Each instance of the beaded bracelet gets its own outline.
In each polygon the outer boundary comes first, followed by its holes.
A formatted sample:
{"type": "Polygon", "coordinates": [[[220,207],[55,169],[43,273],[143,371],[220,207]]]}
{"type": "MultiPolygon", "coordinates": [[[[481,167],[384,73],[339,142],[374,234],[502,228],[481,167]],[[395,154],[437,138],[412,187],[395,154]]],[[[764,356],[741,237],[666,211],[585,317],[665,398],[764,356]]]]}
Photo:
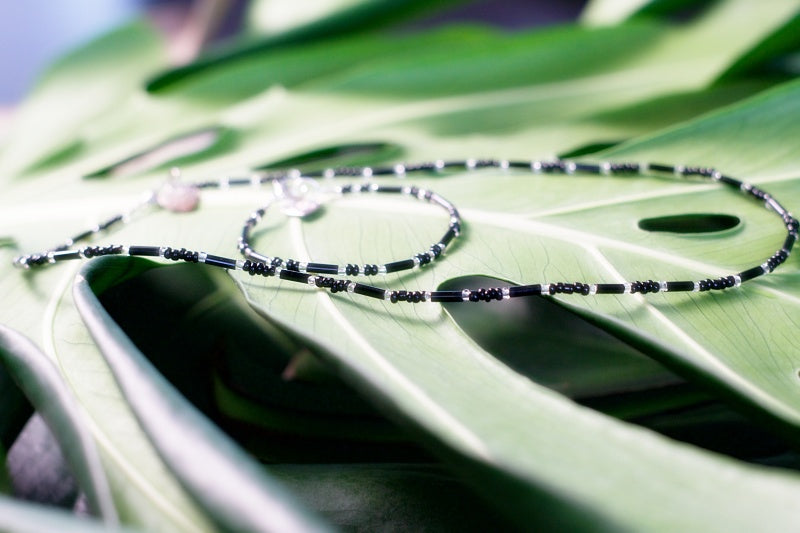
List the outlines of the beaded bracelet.
{"type": "MultiPolygon", "coordinates": [[[[375,183],[349,184],[334,188],[333,192],[339,195],[346,195],[364,192],[384,194],[399,194],[437,205],[447,210],[450,217],[448,228],[444,235],[426,251],[414,255],[410,258],[383,264],[367,264],[361,265],[349,263],[345,265],[317,262],[305,262],[264,255],[255,251],[250,242],[250,232],[264,216],[270,204],[254,211],[245,222],[238,245],[240,253],[248,259],[267,265],[267,268],[276,268],[284,266],[288,269],[308,273],[356,276],[360,274],[367,276],[392,273],[427,265],[440,257],[448,245],[460,234],[461,218],[454,205],[433,191],[412,186],[382,186],[375,183]]],[[[305,208],[296,213],[303,215],[308,214],[310,208],[305,208]]],[[[289,186],[283,185],[278,189],[284,194],[289,186]]],[[[299,176],[291,177],[291,181],[306,179],[299,176]]]]}
{"type": "MultiPolygon", "coordinates": [[[[799,222],[775,198],[760,188],[725,175],[712,168],[675,165],[627,163],[586,163],[560,160],[550,161],[469,160],[453,162],[439,161],[408,166],[331,169],[305,174],[306,178],[323,178],[392,175],[402,177],[411,172],[436,172],[454,168],[468,170],[491,167],[505,169],[527,169],[536,174],[561,173],[571,175],[578,172],[599,175],[640,175],[663,174],[685,177],[698,177],[726,185],[761,203],[780,217],[787,231],[783,244],[774,254],[761,264],[728,276],[686,281],[637,281],[618,283],[559,282],[475,289],[421,291],[389,290],[349,280],[317,275],[312,272],[300,271],[299,264],[276,266],[249,258],[241,260],[195,251],[158,246],[89,246],[76,250],[57,248],[42,253],[20,256],[13,261],[16,266],[27,269],[70,260],[110,255],[160,257],[170,260],[204,264],[230,270],[239,270],[266,277],[276,276],[281,279],[327,289],[332,293],[345,292],[393,302],[480,302],[530,296],[566,295],[641,294],[664,292],[701,292],[739,287],[743,283],[769,273],[786,261],[798,236],[799,222]]],[[[85,240],[94,234],[123,220],[124,216],[119,215],[71,240],[85,240]]],[[[208,182],[195,185],[199,188],[223,187],[221,182],[208,182]]],[[[224,186],[244,184],[243,180],[225,180],[224,186]]]]}

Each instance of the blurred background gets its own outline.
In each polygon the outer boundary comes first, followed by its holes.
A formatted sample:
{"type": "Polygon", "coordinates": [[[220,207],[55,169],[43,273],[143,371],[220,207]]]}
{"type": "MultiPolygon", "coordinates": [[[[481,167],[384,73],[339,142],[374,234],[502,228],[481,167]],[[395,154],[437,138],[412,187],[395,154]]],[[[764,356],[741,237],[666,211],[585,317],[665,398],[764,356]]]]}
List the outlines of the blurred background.
{"type": "MultiPolygon", "coordinates": [[[[147,17],[163,32],[170,45],[171,57],[175,63],[189,62],[205,46],[211,46],[246,32],[268,32],[273,24],[277,25],[287,18],[302,19],[303,15],[318,12],[330,4],[343,4],[342,0],[180,0],[27,0],[0,2],[0,106],[8,114],[30,89],[46,65],[63,53],[92,39],[113,27],[139,17],[147,17]]],[[[580,12],[586,0],[478,0],[472,1],[448,2],[448,6],[422,22],[416,21],[413,27],[423,27],[452,22],[481,22],[514,29],[572,21],[580,12]]]]}

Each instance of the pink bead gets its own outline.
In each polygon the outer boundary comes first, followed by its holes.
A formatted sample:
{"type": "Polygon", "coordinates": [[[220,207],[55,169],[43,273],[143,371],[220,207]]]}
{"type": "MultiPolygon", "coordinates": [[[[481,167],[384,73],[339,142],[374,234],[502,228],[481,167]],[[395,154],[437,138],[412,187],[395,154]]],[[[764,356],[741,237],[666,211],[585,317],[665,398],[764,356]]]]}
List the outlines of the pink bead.
{"type": "Polygon", "coordinates": [[[200,200],[200,190],[194,185],[177,181],[168,181],[158,192],[156,198],[158,205],[163,208],[172,212],[188,212],[197,208],[200,200]]]}

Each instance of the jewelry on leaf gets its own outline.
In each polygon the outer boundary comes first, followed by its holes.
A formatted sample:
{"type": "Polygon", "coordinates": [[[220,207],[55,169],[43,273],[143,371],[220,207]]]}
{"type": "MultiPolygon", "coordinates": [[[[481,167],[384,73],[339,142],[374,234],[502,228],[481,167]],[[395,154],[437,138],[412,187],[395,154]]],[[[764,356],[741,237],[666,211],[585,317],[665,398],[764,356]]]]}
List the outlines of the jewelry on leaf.
{"type": "MultiPolygon", "coordinates": [[[[316,262],[303,262],[292,259],[283,259],[258,253],[251,245],[251,231],[265,215],[269,205],[256,209],[245,222],[238,245],[239,252],[249,261],[266,264],[268,269],[282,267],[304,273],[354,276],[361,275],[368,276],[398,272],[429,264],[439,258],[447,247],[459,234],[461,226],[461,217],[453,204],[432,191],[412,186],[384,186],[372,182],[359,184],[348,184],[334,188],[333,192],[340,196],[365,192],[369,193],[403,195],[440,206],[449,213],[449,224],[445,234],[426,251],[416,254],[410,258],[383,264],[349,264],[344,265],[316,262]]],[[[302,180],[317,184],[312,180],[295,175],[285,180],[276,180],[277,200],[287,199],[286,190],[298,190],[296,182],[302,180]]],[[[310,214],[309,206],[320,207],[316,201],[309,201],[296,193],[292,193],[292,197],[300,207],[283,208],[285,212],[296,217],[295,213],[310,214]]]]}
{"type": "Polygon", "coordinates": [[[236,178],[172,186],[178,188],[177,199],[160,200],[157,192],[148,202],[179,212],[194,209],[201,189],[272,183],[276,189],[276,199],[292,216],[303,216],[316,210],[320,203],[307,194],[316,188],[315,178],[394,176],[404,178],[408,173],[441,172],[449,169],[470,170],[481,168],[520,169],[537,174],[586,174],[620,176],[647,175],[668,175],[684,178],[702,178],[729,187],[758,202],[779,216],[787,232],[784,241],[774,254],[758,265],[725,276],[695,280],[651,280],[616,283],[557,282],[475,289],[414,291],[386,289],[358,282],[321,275],[332,274],[348,276],[386,274],[424,265],[438,258],[460,231],[461,219],[453,204],[431,191],[414,187],[386,186],[370,183],[344,185],[334,189],[339,195],[360,192],[403,194],[441,206],[450,213],[450,224],[444,236],[427,251],[407,259],[381,265],[342,265],[284,260],[258,254],[250,244],[250,232],[266,212],[266,206],[258,210],[246,221],[239,242],[239,249],[246,259],[235,259],[182,248],[130,245],[85,246],[79,249],[70,249],[75,243],[82,242],[127,220],[127,215],[118,215],[68,240],[62,245],[38,254],[23,255],[14,259],[15,266],[26,269],[45,266],[63,261],[114,255],[154,257],[202,264],[268,277],[276,276],[281,279],[326,289],[333,293],[345,292],[393,302],[480,302],[530,296],[566,295],[643,294],[663,292],[695,292],[716,291],[739,287],[743,283],[772,272],[788,258],[798,237],[799,222],[775,198],[760,188],[723,174],[713,168],[677,165],[626,163],[587,163],[561,160],[547,161],[469,160],[446,162],[441,160],[411,165],[330,169],[302,174],[298,171],[272,174],[255,174],[248,178],[236,178]]]}

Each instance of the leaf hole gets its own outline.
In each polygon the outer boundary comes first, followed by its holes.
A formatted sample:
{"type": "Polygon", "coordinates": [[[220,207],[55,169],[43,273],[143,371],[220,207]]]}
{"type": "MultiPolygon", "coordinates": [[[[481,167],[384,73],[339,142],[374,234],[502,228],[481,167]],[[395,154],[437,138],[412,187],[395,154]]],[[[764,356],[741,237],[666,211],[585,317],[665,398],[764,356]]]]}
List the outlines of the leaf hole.
{"type": "Polygon", "coordinates": [[[86,178],[97,178],[118,177],[138,174],[151,170],[185,164],[202,159],[219,155],[233,148],[236,143],[236,134],[231,130],[219,127],[212,127],[183,134],[166,140],[137,153],[98,170],[85,175],[86,178]]]}
{"type": "Polygon", "coordinates": [[[728,230],[739,225],[741,221],[738,217],[732,215],[703,213],[686,213],[688,214],[673,215],[641,219],[637,224],[640,229],[651,232],[664,232],[684,234],[713,233],[728,230]]]}
{"type": "MultiPolygon", "coordinates": [[[[507,301],[475,304],[453,303],[444,305],[457,324],[486,351],[515,371],[586,406],[613,417],[651,429],[671,438],[758,463],[786,452],[786,444],[711,395],[702,385],[689,382],[655,359],[645,354],[554,299],[540,297],[511,299],[507,301]]],[[[492,278],[475,276],[450,280],[440,287],[446,290],[498,286],[506,283],[492,278]]]]}
{"type": "Polygon", "coordinates": [[[318,170],[329,166],[365,166],[396,158],[402,154],[403,150],[399,145],[383,142],[373,142],[369,143],[354,143],[329,146],[301,153],[256,167],[256,170],[271,170],[285,168],[297,168],[304,171],[318,170]]]}
{"type": "Polygon", "coordinates": [[[593,154],[609,149],[621,143],[623,141],[598,141],[600,142],[589,143],[576,147],[566,152],[559,154],[559,158],[565,159],[576,158],[593,154]]]}
{"type": "MultiPolygon", "coordinates": [[[[579,401],[588,402],[624,391],[629,391],[680,384],[683,380],[637,350],[549,298],[520,298],[505,301],[498,305],[484,305],[444,304],[447,310],[461,329],[489,353],[515,371],[538,383],[579,401]]],[[[446,281],[440,288],[445,290],[499,286],[505,284],[497,279],[479,276],[471,276],[446,281]]]]}

